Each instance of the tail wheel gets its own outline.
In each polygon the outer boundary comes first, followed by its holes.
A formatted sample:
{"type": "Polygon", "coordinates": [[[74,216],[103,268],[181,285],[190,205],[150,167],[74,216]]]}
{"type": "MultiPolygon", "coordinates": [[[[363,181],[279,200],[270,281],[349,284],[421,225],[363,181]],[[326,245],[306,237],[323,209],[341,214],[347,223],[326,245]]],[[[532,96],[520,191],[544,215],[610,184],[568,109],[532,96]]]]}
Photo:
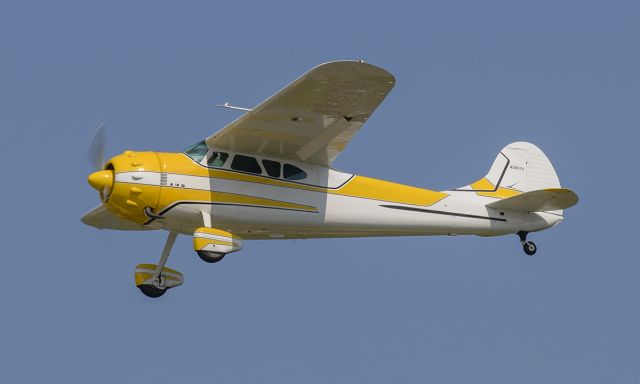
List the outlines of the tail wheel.
{"type": "Polygon", "coordinates": [[[166,293],[167,289],[163,289],[159,288],[149,284],[142,284],[138,286],[138,287],[145,296],[152,298],[156,298],[160,297],[166,293]]]}
{"type": "Polygon", "coordinates": [[[220,261],[224,258],[225,254],[223,253],[214,252],[208,251],[196,251],[199,257],[204,261],[208,263],[216,263],[220,261]]]}
{"type": "Polygon", "coordinates": [[[531,241],[527,241],[523,243],[523,249],[526,255],[533,256],[537,251],[537,247],[535,243],[531,241]]]}

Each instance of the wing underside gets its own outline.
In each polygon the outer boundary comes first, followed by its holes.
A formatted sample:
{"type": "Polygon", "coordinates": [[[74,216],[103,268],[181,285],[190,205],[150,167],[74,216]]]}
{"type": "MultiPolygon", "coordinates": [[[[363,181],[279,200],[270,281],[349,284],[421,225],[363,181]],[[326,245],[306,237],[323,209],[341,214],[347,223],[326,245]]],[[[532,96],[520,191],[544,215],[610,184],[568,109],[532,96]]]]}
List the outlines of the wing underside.
{"type": "Polygon", "coordinates": [[[395,78],[384,69],[358,61],[338,61],[323,64],[314,68],[206,140],[208,146],[242,152],[277,157],[323,165],[329,165],[341,152],[394,86],[395,78]]]}
{"type": "Polygon", "coordinates": [[[100,229],[125,230],[148,230],[155,229],[148,226],[144,226],[130,221],[124,220],[116,216],[107,210],[103,205],[99,205],[84,215],[80,220],[85,224],[100,229]]]}

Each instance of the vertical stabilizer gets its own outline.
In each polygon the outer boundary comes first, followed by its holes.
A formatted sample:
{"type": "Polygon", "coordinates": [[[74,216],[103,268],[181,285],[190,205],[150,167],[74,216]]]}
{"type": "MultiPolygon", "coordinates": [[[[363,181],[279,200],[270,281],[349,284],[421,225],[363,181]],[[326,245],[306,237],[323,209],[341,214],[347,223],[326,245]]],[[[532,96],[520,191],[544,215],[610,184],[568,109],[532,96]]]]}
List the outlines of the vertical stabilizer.
{"type": "Polygon", "coordinates": [[[553,188],[560,188],[560,183],[556,173],[551,163],[545,154],[536,145],[526,142],[516,142],[508,145],[500,151],[489,171],[485,177],[459,190],[471,190],[483,196],[501,198],[511,197],[525,192],[553,188]]]}

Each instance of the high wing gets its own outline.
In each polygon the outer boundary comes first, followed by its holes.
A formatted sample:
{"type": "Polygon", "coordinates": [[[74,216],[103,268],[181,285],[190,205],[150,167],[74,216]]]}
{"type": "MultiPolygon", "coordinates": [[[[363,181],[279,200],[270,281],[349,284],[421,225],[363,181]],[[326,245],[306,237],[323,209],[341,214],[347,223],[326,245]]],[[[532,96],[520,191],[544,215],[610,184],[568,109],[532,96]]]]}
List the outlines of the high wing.
{"type": "Polygon", "coordinates": [[[328,166],[333,162],[394,86],[395,82],[393,75],[381,68],[359,61],[338,61],[322,64],[314,68],[221,130],[206,139],[207,146],[267,156],[279,157],[328,166]]]}

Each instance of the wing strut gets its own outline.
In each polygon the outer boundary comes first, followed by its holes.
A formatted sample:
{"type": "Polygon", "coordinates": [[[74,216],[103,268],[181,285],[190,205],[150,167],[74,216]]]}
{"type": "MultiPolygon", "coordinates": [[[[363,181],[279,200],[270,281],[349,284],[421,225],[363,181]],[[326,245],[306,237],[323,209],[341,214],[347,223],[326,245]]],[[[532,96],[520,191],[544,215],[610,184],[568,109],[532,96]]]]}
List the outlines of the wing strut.
{"type": "Polygon", "coordinates": [[[320,150],[327,146],[330,142],[347,129],[352,118],[342,117],[337,119],[329,125],[322,131],[297,150],[296,153],[302,160],[306,160],[320,150]]]}

